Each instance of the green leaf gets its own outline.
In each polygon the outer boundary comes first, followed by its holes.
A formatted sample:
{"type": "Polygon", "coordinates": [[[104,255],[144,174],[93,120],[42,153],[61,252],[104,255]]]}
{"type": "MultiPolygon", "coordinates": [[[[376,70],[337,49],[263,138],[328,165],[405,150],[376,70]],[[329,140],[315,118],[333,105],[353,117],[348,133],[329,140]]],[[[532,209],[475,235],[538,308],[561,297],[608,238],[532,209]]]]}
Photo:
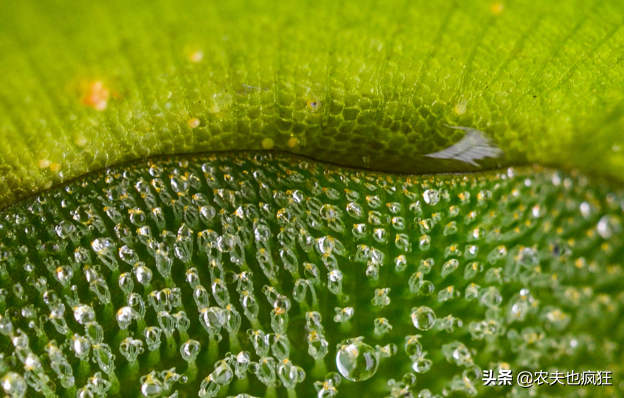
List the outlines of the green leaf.
{"type": "MultiPolygon", "coordinates": [[[[454,391],[456,396],[518,396],[523,391],[514,378],[521,372],[611,372],[612,384],[621,379],[622,303],[622,195],[610,186],[556,171],[525,168],[463,175],[397,176],[337,167],[286,154],[245,153],[207,154],[142,161],[102,171],[11,206],[0,225],[0,305],[0,386],[15,393],[20,381],[31,380],[27,396],[53,396],[53,379],[58,397],[80,397],[94,389],[94,377],[110,397],[160,397],[179,392],[180,396],[223,397],[246,393],[258,397],[323,397],[341,396],[440,397],[454,391]],[[483,387],[481,372],[500,369],[512,369],[514,386],[483,387]],[[197,358],[185,353],[199,347],[197,358]]],[[[619,386],[532,386],[539,394],[620,397],[619,386]]]]}
{"type": "Polygon", "coordinates": [[[505,153],[504,159],[483,162],[485,167],[535,162],[598,174],[622,181],[624,105],[622,58],[624,38],[622,5],[617,1],[469,2],[388,1],[352,3],[326,0],[301,2],[242,1],[214,2],[123,1],[97,2],[3,2],[0,6],[0,143],[0,207],[34,192],[103,167],[153,155],[222,150],[276,148],[343,165],[415,173],[475,169],[420,156],[444,149],[462,138],[462,132],[444,127],[450,125],[476,128],[490,135],[505,153]],[[194,129],[187,124],[194,117],[201,123],[194,129]]]}
{"type": "MultiPolygon", "coordinates": [[[[345,1],[114,1],[100,2],[29,1],[0,3],[0,204],[0,216],[0,385],[9,396],[170,396],[194,396],[200,390],[220,389],[219,396],[248,393],[267,397],[328,395],[341,376],[326,373],[339,370],[345,380],[337,388],[344,396],[427,396],[455,391],[486,396],[520,396],[535,389],[481,386],[481,370],[610,371],[616,386],[598,388],[601,396],[620,396],[622,326],[622,193],[624,105],[622,58],[624,10],[618,1],[503,2],[345,1]],[[236,361],[226,354],[247,350],[258,365],[272,362],[254,349],[247,329],[283,334],[291,350],[286,363],[278,345],[267,353],[298,382],[291,388],[273,387],[259,372],[231,382],[228,370],[236,361]],[[242,318],[242,326],[218,343],[217,331],[203,324],[230,309],[225,291],[242,318]],[[258,320],[243,313],[244,294],[235,288],[244,270],[250,270],[260,309],[258,320]],[[320,269],[317,302],[296,290],[315,279],[309,263],[320,269]],[[324,359],[313,360],[308,342],[321,343],[314,332],[324,334],[329,352],[324,359]],[[350,322],[334,323],[335,307],[356,309],[350,322]],[[202,346],[199,358],[187,361],[179,350],[194,348],[193,340],[202,346]],[[281,331],[275,311],[283,311],[290,300],[288,328],[281,331]],[[121,164],[162,154],[210,153],[121,164]],[[210,310],[203,308],[196,275],[209,292],[210,310]],[[417,176],[413,174],[489,170],[500,170],[477,174],[417,176]],[[284,296],[263,301],[263,286],[271,286],[284,296]],[[368,353],[368,369],[352,355],[356,348],[368,353]],[[141,316],[137,297],[127,297],[133,288],[149,309],[141,316]],[[279,153],[239,152],[219,155],[213,152],[279,149],[279,153]],[[186,322],[180,311],[188,314],[188,329],[171,327],[170,322],[186,322]],[[134,360],[129,349],[140,339],[143,349],[134,360]],[[156,328],[173,330],[150,343],[156,328]],[[565,170],[518,167],[533,163],[565,170]],[[335,264],[344,279],[340,290],[336,283],[335,264]],[[271,272],[270,258],[278,263],[279,277],[271,272]]],[[[593,395],[592,387],[542,387],[538,394],[593,395]]]]}

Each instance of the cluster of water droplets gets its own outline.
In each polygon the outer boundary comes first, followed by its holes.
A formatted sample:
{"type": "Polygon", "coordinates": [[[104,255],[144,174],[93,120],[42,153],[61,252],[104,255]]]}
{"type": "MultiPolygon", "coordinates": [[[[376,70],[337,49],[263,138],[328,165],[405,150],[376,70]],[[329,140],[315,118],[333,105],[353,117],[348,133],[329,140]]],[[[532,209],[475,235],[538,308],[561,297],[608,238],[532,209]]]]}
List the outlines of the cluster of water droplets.
{"type": "MultiPolygon", "coordinates": [[[[616,281],[622,276],[622,195],[606,186],[591,184],[583,177],[523,169],[459,176],[396,176],[335,168],[288,155],[268,154],[237,154],[164,159],[112,169],[45,193],[4,212],[0,226],[0,385],[8,397],[45,396],[107,397],[114,396],[176,397],[198,395],[202,397],[308,396],[333,397],[339,393],[404,397],[441,397],[456,391],[471,396],[479,394],[482,369],[557,367],[561,370],[611,364],[622,354],[618,335],[607,332],[617,324],[624,296],[616,281]]],[[[522,390],[496,386],[498,392],[522,397],[522,390]]]]}

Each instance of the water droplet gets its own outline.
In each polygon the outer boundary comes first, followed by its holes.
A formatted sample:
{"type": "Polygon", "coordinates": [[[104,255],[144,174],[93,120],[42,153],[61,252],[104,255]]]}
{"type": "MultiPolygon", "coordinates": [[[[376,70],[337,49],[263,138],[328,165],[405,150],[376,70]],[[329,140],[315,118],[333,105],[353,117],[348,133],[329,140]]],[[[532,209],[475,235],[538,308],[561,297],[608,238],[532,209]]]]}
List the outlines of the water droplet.
{"type": "Polygon", "coordinates": [[[503,245],[501,245],[496,247],[487,255],[487,259],[490,264],[494,264],[500,260],[504,259],[507,255],[508,252],[506,247],[503,245]]]}
{"type": "Polygon", "coordinates": [[[479,302],[484,305],[491,309],[495,309],[499,306],[502,301],[502,296],[500,292],[496,287],[490,286],[491,287],[483,288],[479,293],[480,295],[479,302]]]}
{"type": "Polygon", "coordinates": [[[446,236],[448,236],[456,234],[458,232],[457,223],[454,221],[450,221],[445,227],[443,231],[443,235],[446,236]]]}
{"type": "Polygon", "coordinates": [[[76,228],[71,222],[67,221],[62,221],[55,227],[55,231],[57,234],[61,239],[65,239],[69,238],[73,240],[75,232],[76,232],[76,228]]]}
{"type": "Polygon", "coordinates": [[[436,320],[436,316],[434,312],[430,307],[422,306],[417,308],[413,308],[411,313],[412,321],[415,327],[420,330],[425,331],[431,329],[435,324],[436,320]]]}
{"type": "Polygon", "coordinates": [[[406,255],[399,255],[399,256],[395,258],[394,263],[395,261],[395,271],[398,272],[402,272],[406,269],[407,265],[407,260],[405,256],[406,255]]]}
{"type": "Polygon", "coordinates": [[[13,372],[9,372],[0,379],[0,383],[6,395],[11,398],[20,398],[24,397],[27,389],[27,385],[25,380],[17,373],[13,372]]]}
{"type": "Polygon", "coordinates": [[[463,344],[457,341],[442,346],[442,352],[446,358],[448,362],[455,362],[459,366],[473,366],[473,361],[472,356],[468,348],[463,344]]]}
{"type": "Polygon", "coordinates": [[[347,379],[355,382],[367,380],[373,376],[377,370],[379,363],[379,354],[374,348],[362,342],[363,337],[352,339],[348,339],[337,346],[338,352],[336,356],[336,363],[339,371],[342,376],[347,379]]]}
{"type": "Polygon", "coordinates": [[[458,260],[456,259],[452,259],[443,264],[441,274],[442,278],[444,278],[453,272],[458,268],[459,264],[458,260]]]}
{"type": "Polygon", "coordinates": [[[392,223],[393,228],[400,231],[405,229],[405,220],[403,217],[397,216],[398,217],[393,217],[391,221],[392,223]]]}
{"type": "Polygon", "coordinates": [[[129,326],[132,321],[134,317],[134,312],[131,307],[127,306],[121,308],[117,311],[116,318],[120,329],[125,329],[129,326]]]}
{"type": "Polygon", "coordinates": [[[412,336],[406,336],[405,341],[405,351],[408,356],[414,361],[415,361],[421,356],[422,352],[422,344],[418,341],[421,335],[414,335],[412,336]]]}
{"type": "Polygon", "coordinates": [[[598,234],[604,239],[609,239],[614,234],[618,234],[622,232],[622,224],[618,216],[610,215],[604,215],[599,221],[596,227],[598,234]]]}
{"type": "Polygon", "coordinates": [[[470,283],[466,288],[465,293],[465,298],[467,301],[471,301],[477,298],[478,298],[480,287],[474,283],[470,283]]]}
{"type": "Polygon", "coordinates": [[[92,243],[92,247],[94,251],[100,255],[103,255],[109,252],[114,245],[113,241],[111,239],[107,238],[97,238],[99,239],[95,239],[92,243]]]}
{"type": "Polygon", "coordinates": [[[384,318],[376,318],[374,321],[374,333],[379,336],[384,334],[389,333],[392,328],[391,324],[390,324],[388,319],[384,318]]]}
{"type": "Polygon", "coordinates": [[[352,233],[355,239],[357,240],[365,238],[367,234],[367,228],[366,224],[362,223],[358,224],[354,224],[353,226],[352,233]]]}
{"type": "Polygon", "coordinates": [[[390,293],[390,288],[385,288],[381,289],[377,289],[375,290],[375,294],[371,302],[374,306],[382,307],[386,306],[390,304],[390,298],[388,297],[389,291],[390,293]]]}
{"type": "Polygon", "coordinates": [[[433,258],[426,258],[428,259],[421,260],[419,266],[418,271],[425,275],[430,273],[432,268],[435,264],[435,262],[433,258]]]}
{"type": "Polygon", "coordinates": [[[432,189],[428,189],[423,193],[423,197],[425,201],[428,205],[434,206],[435,205],[439,202],[440,198],[440,194],[438,190],[432,189]]]}
{"type": "Polygon", "coordinates": [[[80,305],[73,308],[74,316],[75,320],[82,325],[84,325],[95,320],[95,313],[92,307],[85,305],[80,305]]]}
{"type": "Polygon", "coordinates": [[[368,204],[368,206],[375,209],[380,207],[382,203],[381,199],[376,195],[370,195],[365,197],[368,204]]]}
{"type": "Polygon", "coordinates": [[[424,373],[428,372],[431,368],[433,361],[425,358],[425,356],[427,352],[426,351],[413,363],[412,367],[415,372],[420,373],[424,373]]]}
{"type": "Polygon", "coordinates": [[[138,356],[144,351],[143,346],[143,341],[138,339],[133,339],[132,337],[128,337],[121,342],[119,348],[120,353],[126,358],[128,362],[134,362],[138,356]]]}
{"type": "Polygon", "coordinates": [[[334,322],[345,322],[349,320],[354,314],[354,308],[352,307],[348,307],[344,308],[336,307],[335,310],[336,314],[333,319],[334,319],[334,322]]]}
{"type": "Polygon", "coordinates": [[[119,250],[119,256],[123,261],[132,266],[138,262],[139,260],[138,256],[134,250],[126,245],[123,245],[119,250]]]}
{"type": "Polygon", "coordinates": [[[442,303],[443,302],[448,301],[457,297],[461,294],[459,291],[455,290],[453,286],[448,286],[448,287],[439,291],[438,296],[438,301],[442,303]]]}
{"type": "Polygon", "coordinates": [[[144,397],[151,398],[157,398],[161,396],[164,390],[163,387],[162,382],[156,378],[155,373],[151,374],[142,378],[141,392],[144,397]]]}
{"type": "Polygon", "coordinates": [[[135,266],[133,270],[135,274],[137,281],[143,285],[149,284],[151,280],[153,275],[152,271],[143,264],[144,263],[139,262],[135,266]]]}

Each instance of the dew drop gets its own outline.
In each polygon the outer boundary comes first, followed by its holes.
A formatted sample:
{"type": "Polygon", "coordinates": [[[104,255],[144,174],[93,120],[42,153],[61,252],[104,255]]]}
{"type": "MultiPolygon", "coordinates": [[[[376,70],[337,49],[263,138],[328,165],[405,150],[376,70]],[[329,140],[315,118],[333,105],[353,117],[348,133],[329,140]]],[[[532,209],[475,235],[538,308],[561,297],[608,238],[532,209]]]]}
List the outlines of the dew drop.
{"type": "Polygon", "coordinates": [[[356,382],[366,380],[372,377],[377,370],[379,363],[379,353],[372,347],[362,342],[363,336],[358,338],[345,340],[337,347],[338,351],[336,358],[337,367],[341,375],[348,380],[356,382]]]}
{"type": "Polygon", "coordinates": [[[421,296],[427,296],[431,295],[434,291],[435,287],[433,283],[427,280],[423,280],[418,283],[417,288],[417,293],[421,296]]]}
{"type": "Polygon", "coordinates": [[[423,357],[426,353],[425,351],[421,357],[420,357],[414,362],[412,367],[415,372],[420,373],[425,373],[429,371],[430,370],[433,363],[434,362],[430,360],[423,357]]]}
{"type": "Polygon", "coordinates": [[[156,398],[161,396],[163,392],[162,382],[154,377],[148,377],[142,384],[141,388],[141,392],[145,397],[150,398],[156,398]]]}
{"type": "Polygon", "coordinates": [[[434,206],[435,205],[439,202],[440,198],[440,194],[438,190],[432,189],[428,189],[423,193],[423,197],[425,201],[428,205],[434,206]]]}
{"type": "Polygon", "coordinates": [[[596,228],[599,235],[604,239],[609,239],[612,235],[616,234],[621,233],[622,229],[621,221],[617,216],[611,215],[604,215],[599,221],[596,228]]]}
{"type": "Polygon", "coordinates": [[[334,319],[334,321],[338,323],[343,322],[347,322],[354,314],[354,308],[352,307],[348,307],[344,308],[336,307],[335,310],[336,314],[333,319],[334,319]]]}
{"type": "Polygon", "coordinates": [[[411,313],[412,321],[415,327],[420,330],[425,331],[431,329],[435,324],[436,320],[436,316],[434,312],[430,307],[422,306],[417,308],[413,308],[411,313]]]}
{"type": "Polygon", "coordinates": [[[86,323],[94,321],[95,317],[95,313],[92,307],[85,305],[79,305],[73,308],[74,313],[74,317],[76,321],[82,325],[85,325],[86,323]]]}
{"type": "Polygon", "coordinates": [[[406,336],[405,341],[405,352],[413,361],[417,360],[421,356],[422,352],[422,344],[418,341],[421,336],[419,335],[414,335],[412,336],[406,336]]]}
{"type": "Polygon", "coordinates": [[[116,318],[119,325],[120,329],[126,329],[130,324],[134,316],[132,308],[128,306],[126,306],[121,308],[117,311],[116,318]]]}
{"type": "Polygon", "coordinates": [[[24,397],[25,393],[27,389],[27,385],[24,379],[18,373],[10,372],[4,375],[0,381],[2,388],[7,396],[13,398],[19,398],[24,397]]]}

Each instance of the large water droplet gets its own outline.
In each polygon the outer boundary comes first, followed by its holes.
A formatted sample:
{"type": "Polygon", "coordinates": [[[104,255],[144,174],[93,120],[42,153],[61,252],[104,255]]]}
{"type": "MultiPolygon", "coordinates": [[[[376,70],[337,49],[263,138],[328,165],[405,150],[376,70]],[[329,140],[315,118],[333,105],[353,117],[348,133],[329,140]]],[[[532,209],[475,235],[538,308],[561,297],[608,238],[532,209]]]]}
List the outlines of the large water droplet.
{"type": "Polygon", "coordinates": [[[82,325],[85,325],[86,323],[94,321],[95,317],[95,313],[92,307],[85,305],[79,305],[73,309],[74,311],[74,317],[76,321],[82,325]]]}
{"type": "Polygon", "coordinates": [[[377,370],[379,362],[379,354],[374,348],[362,342],[363,337],[353,339],[349,339],[338,345],[338,352],[336,358],[336,363],[339,371],[344,378],[355,382],[367,380],[373,376],[377,370]]]}
{"type": "Polygon", "coordinates": [[[436,316],[434,312],[431,308],[424,306],[412,309],[412,313],[411,315],[414,326],[418,329],[424,331],[431,329],[435,324],[436,320],[436,316]]]}
{"type": "Polygon", "coordinates": [[[18,373],[10,372],[4,375],[0,381],[0,383],[5,393],[9,397],[20,398],[24,396],[27,389],[27,385],[24,379],[18,373]]]}
{"type": "Polygon", "coordinates": [[[616,216],[612,215],[604,215],[599,221],[596,228],[598,233],[601,237],[605,239],[609,239],[612,235],[620,233],[622,231],[622,227],[620,219],[616,216]]]}
{"type": "Polygon", "coordinates": [[[428,189],[423,193],[423,197],[426,203],[432,206],[436,205],[439,201],[440,200],[440,196],[439,191],[438,191],[434,189],[428,189]]]}
{"type": "Polygon", "coordinates": [[[199,342],[191,339],[182,344],[180,348],[180,353],[183,359],[188,362],[194,361],[201,349],[201,346],[199,342]]]}
{"type": "Polygon", "coordinates": [[[141,391],[144,397],[153,398],[159,397],[163,394],[163,389],[162,382],[155,378],[149,378],[143,382],[141,387],[141,391]]]}

